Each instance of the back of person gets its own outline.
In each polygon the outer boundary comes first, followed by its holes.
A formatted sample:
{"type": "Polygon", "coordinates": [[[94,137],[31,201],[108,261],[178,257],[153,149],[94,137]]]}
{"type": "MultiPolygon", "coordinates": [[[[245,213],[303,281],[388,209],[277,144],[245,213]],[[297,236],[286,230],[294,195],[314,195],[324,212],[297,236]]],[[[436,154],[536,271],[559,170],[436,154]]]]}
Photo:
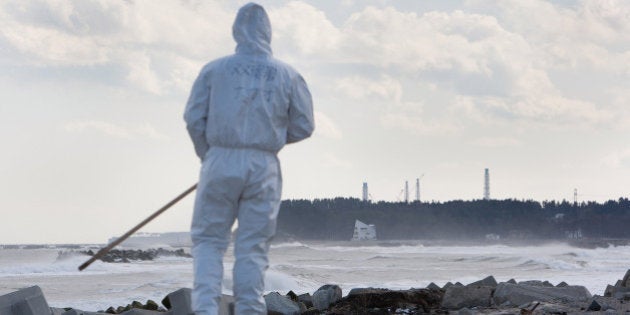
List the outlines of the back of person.
{"type": "Polygon", "coordinates": [[[202,163],[191,229],[193,244],[194,270],[193,307],[196,315],[217,315],[221,291],[221,281],[223,277],[223,256],[229,244],[231,226],[238,220],[234,250],[236,258],[233,273],[236,314],[266,314],[266,306],[262,295],[264,291],[264,274],[269,265],[267,255],[271,239],[275,233],[282,188],[281,170],[276,154],[285,144],[299,141],[310,136],[314,128],[311,96],[302,77],[289,66],[273,58],[270,49],[271,29],[267,14],[261,6],[251,3],[240,9],[233,27],[233,35],[237,43],[236,54],[210,62],[201,71],[192,88],[184,116],[196,152],[202,163]]]}
{"type": "Polygon", "coordinates": [[[305,86],[300,76],[290,67],[266,55],[237,54],[229,57],[223,58],[209,64],[201,74],[206,76],[207,85],[211,86],[209,98],[209,107],[206,130],[206,139],[209,145],[232,148],[251,148],[277,153],[287,141],[287,130],[289,126],[289,106],[294,93],[307,93],[308,90],[300,91],[298,85],[305,86]]]}
{"type": "Polygon", "coordinates": [[[234,148],[252,148],[276,153],[287,143],[296,142],[311,135],[313,127],[311,95],[304,80],[294,69],[272,57],[270,45],[271,29],[263,8],[249,3],[240,10],[233,28],[233,35],[237,43],[236,54],[213,61],[204,67],[193,87],[186,111],[185,116],[194,143],[204,152],[196,152],[201,159],[207,151],[207,146],[216,146],[234,148]]]}

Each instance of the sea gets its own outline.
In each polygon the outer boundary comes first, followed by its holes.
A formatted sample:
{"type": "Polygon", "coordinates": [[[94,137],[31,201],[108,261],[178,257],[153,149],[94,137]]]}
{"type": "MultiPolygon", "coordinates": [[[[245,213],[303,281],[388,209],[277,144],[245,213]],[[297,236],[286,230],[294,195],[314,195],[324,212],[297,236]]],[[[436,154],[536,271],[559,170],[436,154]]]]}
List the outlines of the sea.
{"type": "MultiPolygon", "coordinates": [[[[449,281],[465,284],[493,275],[498,282],[514,279],[518,281],[545,280],[557,284],[563,281],[573,285],[583,285],[593,294],[603,295],[606,286],[622,278],[630,266],[630,247],[623,246],[589,249],[574,247],[561,243],[513,246],[494,244],[445,245],[422,242],[299,242],[273,244],[270,251],[270,267],[266,275],[266,291],[284,294],[291,290],[298,294],[311,293],[324,284],[338,284],[346,295],[351,288],[368,287],[398,289],[423,288],[433,282],[441,287],[449,281]]],[[[127,263],[106,263],[97,261],[81,272],[76,268],[90,257],[71,252],[99,248],[93,245],[0,246],[0,296],[35,284],[41,287],[51,307],[69,307],[89,311],[96,311],[128,304],[135,300],[145,302],[149,299],[159,302],[169,293],[178,289],[192,286],[192,259],[181,257],[159,257],[152,261],[139,261],[127,263]]],[[[230,294],[232,287],[231,273],[234,258],[231,247],[225,257],[224,293],[230,294]]]]}

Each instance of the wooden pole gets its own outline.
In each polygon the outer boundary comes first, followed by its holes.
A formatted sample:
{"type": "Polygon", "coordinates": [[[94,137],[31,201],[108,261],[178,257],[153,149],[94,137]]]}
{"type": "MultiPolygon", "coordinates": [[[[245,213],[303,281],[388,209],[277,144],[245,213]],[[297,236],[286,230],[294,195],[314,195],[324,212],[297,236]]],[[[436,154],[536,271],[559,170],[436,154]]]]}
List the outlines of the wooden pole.
{"type": "Polygon", "coordinates": [[[178,202],[190,193],[196,189],[197,184],[195,184],[175,198],[141,222],[122,236],[118,238],[108,245],[100,250],[88,260],[78,267],[79,271],[83,270],[89,266],[92,263],[103,256],[116,246],[121,243],[145,225],[154,219],[173,205],[178,202]]]}

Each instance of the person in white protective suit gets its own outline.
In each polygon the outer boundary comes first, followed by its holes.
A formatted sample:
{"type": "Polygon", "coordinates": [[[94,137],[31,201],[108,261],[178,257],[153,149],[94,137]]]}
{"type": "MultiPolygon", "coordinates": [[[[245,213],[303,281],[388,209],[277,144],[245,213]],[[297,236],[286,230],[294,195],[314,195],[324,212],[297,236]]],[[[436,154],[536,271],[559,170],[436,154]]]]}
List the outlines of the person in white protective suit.
{"type": "Polygon", "coordinates": [[[270,46],[271,26],[264,7],[250,2],[239,10],[233,26],[233,36],[237,44],[235,54],[212,61],[203,67],[193,86],[185,111],[184,118],[196,152],[202,163],[191,228],[193,244],[194,269],[193,308],[196,315],[217,314],[222,289],[223,267],[222,258],[229,244],[231,228],[236,218],[238,222],[234,249],[233,286],[236,314],[266,314],[267,310],[263,296],[265,271],[268,267],[268,252],[271,239],[275,233],[277,217],[281,199],[282,178],[277,154],[285,144],[297,142],[310,136],[314,129],[312,99],[304,79],[291,67],[273,58],[270,46]]]}

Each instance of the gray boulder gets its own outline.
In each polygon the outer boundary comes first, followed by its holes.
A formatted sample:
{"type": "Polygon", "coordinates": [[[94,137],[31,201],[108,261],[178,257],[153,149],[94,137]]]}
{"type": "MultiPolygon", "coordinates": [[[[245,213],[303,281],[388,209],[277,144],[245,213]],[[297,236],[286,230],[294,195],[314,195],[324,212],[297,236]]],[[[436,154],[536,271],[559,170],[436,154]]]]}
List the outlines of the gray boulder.
{"type": "Polygon", "coordinates": [[[275,312],[276,313],[286,315],[298,315],[301,313],[302,309],[299,303],[292,300],[276,292],[272,292],[264,296],[267,307],[268,312],[271,313],[275,312]]]}
{"type": "Polygon", "coordinates": [[[586,302],[592,297],[590,293],[585,287],[581,286],[552,287],[520,284],[499,283],[495,291],[493,297],[493,302],[497,305],[519,305],[536,301],[553,303],[554,302],[570,303],[581,302],[586,302]]]}
{"type": "Polygon", "coordinates": [[[187,315],[193,313],[191,299],[191,288],[182,288],[170,293],[162,300],[162,304],[168,308],[173,315],[187,315]]]}
{"type": "Polygon", "coordinates": [[[630,312],[630,303],[610,297],[594,296],[593,300],[591,305],[597,307],[592,303],[597,303],[597,305],[600,305],[600,312],[604,312],[611,309],[619,312],[620,313],[625,313],[630,312]]]}
{"type": "Polygon", "coordinates": [[[388,292],[390,291],[389,289],[377,288],[368,287],[368,288],[352,288],[348,294],[348,297],[357,295],[368,294],[375,294],[388,292]]]}
{"type": "MultiPolygon", "coordinates": [[[[125,315],[165,315],[163,314],[165,313],[152,310],[148,310],[136,308],[133,308],[120,314],[125,315]]],[[[174,312],[173,315],[175,315],[174,312]]]]}
{"type": "Polygon", "coordinates": [[[49,309],[51,309],[52,315],[62,315],[65,311],[66,313],[66,310],[62,308],[58,308],[52,307],[49,309]]]}
{"type": "MultiPolygon", "coordinates": [[[[85,311],[74,309],[70,309],[60,314],[63,315],[104,315],[108,313],[93,312],[85,311]]],[[[54,310],[53,311],[54,313],[54,310]]]]}
{"type": "Polygon", "coordinates": [[[53,314],[41,290],[38,286],[33,286],[26,288],[1,296],[0,297],[0,314],[5,315],[46,315],[53,314]]]}
{"type": "Polygon", "coordinates": [[[619,284],[623,287],[630,287],[630,268],[626,273],[621,281],[621,284],[619,284]]]}
{"type": "Polygon", "coordinates": [[[476,313],[476,312],[467,308],[462,308],[455,313],[458,315],[475,315],[476,313]]]}
{"type": "Polygon", "coordinates": [[[483,279],[469,284],[468,286],[484,286],[493,287],[493,288],[497,286],[497,282],[493,276],[489,276],[483,279]]]}
{"type": "Polygon", "coordinates": [[[605,298],[606,297],[612,297],[618,299],[623,299],[630,295],[630,288],[622,287],[615,287],[608,285],[604,293],[605,298]]]}
{"type": "Polygon", "coordinates": [[[313,306],[320,310],[326,310],[332,304],[342,299],[342,289],[337,285],[332,285],[328,284],[321,287],[313,294],[312,298],[313,306]]]}
{"type": "Polygon", "coordinates": [[[433,282],[432,282],[425,288],[429,289],[434,290],[441,290],[441,288],[433,282]]]}
{"type": "MultiPolygon", "coordinates": [[[[173,315],[188,315],[193,314],[191,296],[192,290],[189,288],[182,288],[170,293],[162,300],[162,304],[169,310],[166,314],[173,315]]],[[[234,299],[232,296],[226,295],[222,295],[219,305],[219,315],[228,315],[233,313],[234,299]]],[[[153,311],[152,310],[130,309],[123,314],[128,315],[141,315],[162,314],[166,313],[153,311]],[[136,311],[136,313],[126,313],[131,311],[136,311]]]]}
{"type": "Polygon", "coordinates": [[[616,288],[614,292],[613,297],[619,300],[630,300],[630,288],[623,287],[621,288],[616,288]]]}
{"type": "Polygon", "coordinates": [[[313,302],[312,297],[309,293],[305,293],[298,296],[298,301],[302,303],[308,308],[314,307],[313,306],[313,302]]]}
{"type": "Polygon", "coordinates": [[[527,280],[529,281],[524,281],[518,282],[518,285],[541,286],[546,287],[553,287],[553,284],[549,283],[548,281],[532,280],[527,280]]]}
{"type": "Polygon", "coordinates": [[[493,288],[489,286],[472,286],[452,286],[447,289],[442,300],[442,307],[449,309],[457,309],[477,307],[489,307],[491,303],[493,288]]]}

